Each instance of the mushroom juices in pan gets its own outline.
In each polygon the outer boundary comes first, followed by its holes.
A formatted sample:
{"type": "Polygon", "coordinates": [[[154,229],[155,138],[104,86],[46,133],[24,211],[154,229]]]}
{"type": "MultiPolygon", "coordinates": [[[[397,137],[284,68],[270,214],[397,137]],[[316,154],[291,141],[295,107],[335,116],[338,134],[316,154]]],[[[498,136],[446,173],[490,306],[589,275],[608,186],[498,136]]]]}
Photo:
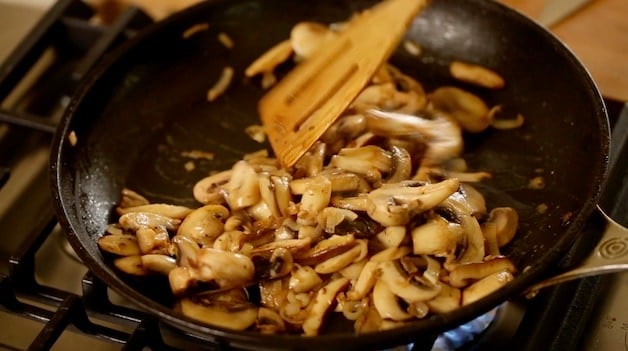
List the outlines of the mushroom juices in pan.
{"type": "MultiPolygon", "coordinates": [[[[517,233],[518,215],[511,207],[487,208],[483,195],[472,185],[492,176],[487,171],[469,171],[463,158],[463,133],[477,133],[489,128],[515,128],[523,124],[523,116],[508,120],[495,119],[501,106],[489,108],[482,99],[455,86],[442,86],[427,94],[420,83],[390,64],[385,64],[341,117],[293,168],[284,168],[265,150],[247,155],[228,169],[211,175],[197,183],[192,194],[200,204],[198,209],[153,202],[126,188],[116,210],[120,217],[98,241],[100,249],[115,256],[113,263],[121,272],[135,276],[161,275],[168,280],[178,310],[186,316],[211,325],[238,330],[315,335],[321,333],[330,314],[337,314],[352,322],[357,333],[393,328],[409,320],[447,312],[482,298],[512,280],[517,268],[499,251],[517,233]]],[[[290,39],[276,45],[249,66],[245,73],[249,77],[260,77],[264,88],[275,84],[274,69],[287,60],[304,61],[338,30],[319,23],[303,22],[293,28],[290,39]]],[[[453,78],[491,90],[505,86],[502,77],[486,68],[463,62],[452,62],[450,72],[453,78]]],[[[207,97],[211,101],[227,89],[234,70],[225,67],[223,76],[207,97]]],[[[258,125],[246,130],[255,139],[263,142],[264,134],[258,125]]],[[[414,44],[405,42],[407,52],[421,50],[414,44]]]]}

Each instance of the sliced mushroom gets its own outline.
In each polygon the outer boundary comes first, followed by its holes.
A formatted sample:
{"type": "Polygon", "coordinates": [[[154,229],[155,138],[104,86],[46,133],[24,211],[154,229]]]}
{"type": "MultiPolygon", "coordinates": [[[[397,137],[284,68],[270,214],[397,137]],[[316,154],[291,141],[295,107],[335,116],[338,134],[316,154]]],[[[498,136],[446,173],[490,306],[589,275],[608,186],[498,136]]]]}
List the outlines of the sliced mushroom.
{"type": "Polygon", "coordinates": [[[224,171],[206,177],[195,183],[193,190],[194,198],[202,204],[220,204],[226,202],[222,191],[223,187],[229,180],[233,173],[232,169],[224,171]]]}
{"type": "Polygon", "coordinates": [[[374,134],[391,137],[412,136],[419,136],[424,139],[428,148],[423,156],[422,163],[438,164],[455,157],[459,156],[463,148],[463,143],[462,132],[458,123],[449,116],[438,111],[422,111],[423,116],[418,116],[400,113],[390,112],[371,109],[366,112],[367,127],[374,134]]]}
{"type": "Polygon", "coordinates": [[[382,318],[393,319],[391,320],[401,321],[410,319],[412,316],[400,306],[397,296],[393,293],[387,284],[384,281],[380,280],[374,284],[372,299],[373,297],[373,304],[382,318]]]}
{"type": "Polygon", "coordinates": [[[356,245],[357,241],[353,235],[333,235],[328,238],[319,241],[315,246],[308,250],[297,255],[295,258],[297,262],[303,265],[315,266],[325,261],[330,258],[334,257],[348,251],[356,245]]]}
{"type": "MultiPolygon", "coordinates": [[[[333,169],[326,169],[318,174],[324,176],[331,182],[331,192],[350,192],[359,190],[362,185],[361,183],[362,179],[357,175],[353,173],[345,172],[339,169],[331,168],[333,169]]],[[[299,195],[304,194],[309,183],[315,182],[321,178],[310,177],[306,178],[301,178],[290,181],[290,189],[292,194],[299,195]]]]}
{"type": "MultiPolygon", "coordinates": [[[[460,263],[461,264],[473,262],[481,262],[485,255],[485,241],[479,223],[475,217],[471,215],[471,207],[466,201],[465,197],[461,193],[457,192],[449,197],[438,206],[448,210],[460,224],[465,234],[465,239],[461,241],[464,245],[454,264],[460,263]]],[[[446,262],[446,268],[451,269],[452,262],[446,262]]]]}
{"type": "Polygon", "coordinates": [[[328,206],[331,195],[331,181],[325,177],[317,176],[315,182],[309,183],[306,187],[305,192],[302,194],[299,211],[297,215],[297,222],[301,224],[311,225],[315,224],[318,213],[328,206]]]}
{"type": "Polygon", "coordinates": [[[335,33],[330,30],[326,25],[316,22],[303,21],[296,24],[292,29],[290,35],[290,39],[293,49],[299,60],[303,60],[308,58],[314,54],[324,43],[334,37],[335,37],[335,33]]]}
{"type": "Polygon", "coordinates": [[[381,187],[369,193],[367,212],[369,216],[384,226],[391,226],[404,225],[416,214],[430,209],[441,203],[459,188],[459,181],[456,179],[448,179],[438,183],[423,185],[419,183],[411,181],[407,181],[393,184],[385,184],[381,187]]]}
{"type": "Polygon", "coordinates": [[[245,296],[227,299],[221,299],[213,295],[207,295],[210,297],[196,298],[184,298],[179,301],[178,306],[182,314],[188,317],[207,324],[223,328],[235,330],[244,330],[255,324],[258,315],[258,311],[257,307],[248,301],[245,296]]]}
{"type": "Polygon", "coordinates": [[[213,248],[219,250],[227,251],[232,252],[240,252],[247,241],[247,235],[241,231],[235,230],[227,231],[217,237],[213,243],[213,248]]]}
{"type": "Polygon", "coordinates": [[[242,160],[235,163],[235,164],[232,168],[233,172],[229,181],[224,187],[226,194],[227,203],[229,204],[230,209],[235,210],[245,208],[253,205],[259,202],[260,198],[259,184],[257,174],[254,168],[245,161],[242,160]]]}
{"type": "Polygon", "coordinates": [[[322,210],[318,216],[317,222],[323,226],[325,232],[332,234],[336,232],[336,227],[340,224],[345,221],[353,221],[357,219],[358,215],[354,212],[350,210],[333,207],[327,207],[322,210]]]}
{"type": "Polygon", "coordinates": [[[305,292],[311,290],[322,283],[322,280],[318,274],[313,268],[309,266],[299,265],[295,265],[295,269],[291,273],[289,281],[289,289],[297,293],[305,292]]]}
{"type": "Polygon", "coordinates": [[[486,202],[483,195],[476,189],[471,185],[467,183],[461,183],[460,188],[460,192],[465,198],[467,203],[470,207],[470,214],[479,219],[486,215],[487,211],[486,202]]]}
{"type": "Polygon", "coordinates": [[[118,205],[119,208],[123,208],[147,205],[150,203],[148,199],[136,192],[127,188],[121,190],[122,197],[118,205]]]}
{"type": "Polygon", "coordinates": [[[497,272],[503,272],[516,273],[516,268],[512,262],[512,261],[505,257],[497,257],[483,262],[469,263],[456,266],[449,274],[449,284],[454,287],[460,288],[468,285],[487,276],[497,272]]]}
{"type": "Polygon", "coordinates": [[[303,322],[302,327],[304,335],[309,336],[317,335],[320,331],[328,311],[332,309],[338,294],[344,290],[349,286],[349,280],[345,278],[337,278],[326,284],[323,288],[319,289],[312,303],[307,316],[303,322]]]}
{"type": "Polygon", "coordinates": [[[382,173],[388,173],[392,168],[392,157],[389,152],[375,145],[368,145],[363,147],[353,148],[344,148],[339,151],[338,154],[333,156],[330,162],[330,165],[346,171],[369,176],[375,171],[382,173]]]}
{"type": "Polygon", "coordinates": [[[195,210],[184,219],[177,231],[177,235],[188,237],[198,243],[205,245],[211,245],[216,238],[224,232],[224,223],[229,216],[229,210],[225,207],[221,205],[206,205],[195,210]]]}
{"type": "Polygon", "coordinates": [[[218,250],[211,248],[201,248],[198,254],[195,272],[199,280],[204,281],[215,281],[221,289],[226,289],[246,286],[252,282],[255,272],[255,267],[251,259],[245,255],[218,250]]]}
{"type": "Polygon", "coordinates": [[[141,228],[163,228],[169,231],[177,230],[177,229],[182,220],[171,218],[158,214],[147,212],[133,212],[122,215],[119,219],[120,226],[125,229],[135,231],[141,228]]]}
{"type": "Polygon", "coordinates": [[[450,223],[440,216],[436,216],[431,217],[423,224],[412,229],[411,233],[413,253],[417,255],[425,254],[429,255],[433,255],[441,257],[446,257],[454,254],[459,242],[464,239],[464,234],[459,225],[454,223],[450,223]]]}
{"type": "Polygon", "coordinates": [[[400,246],[406,237],[406,226],[390,226],[385,228],[385,229],[376,235],[378,242],[382,244],[384,248],[395,248],[400,246]]]}
{"type": "Polygon", "coordinates": [[[461,304],[462,294],[460,289],[454,288],[446,284],[442,284],[440,293],[434,298],[430,300],[426,301],[426,303],[431,311],[441,314],[449,312],[454,310],[458,308],[461,304]]]}
{"type": "Polygon", "coordinates": [[[459,88],[451,86],[445,86],[437,89],[429,95],[429,99],[435,108],[449,114],[461,125],[464,130],[474,133],[480,132],[486,129],[492,122],[490,119],[489,108],[483,100],[471,93],[459,88]]]}
{"type": "Polygon", "coordinates": [[[143,268],[147,270],[159,273],[167,276],[170,272],[172,270],[177,267],[176,260],[172,257],[166,255],[156,254],[146,254],[141,256],[141,263],[143,268]]]}
{"type": "Polygon", "coordinates": [[[140,212],[157,214],[163,216],[170,218],[177,219],[182,219],[186,217],[186,216],[194,210],[190,208],[183,206],[179,206],[167,204],[147,204],[143,205],[129,207],[119,207],[116,209],[118,214],[121,215],[128,213],[135,212],[140,212]]]}
{"type": "Polygon", "coordinates": [[[136,236],[132,235],[127,235],[123,234],[121,235],[106,235],[99,238],[97,243],[101,250],[120,256],[129,256],[140,255],[141,251],[138,244],[136,236]]]}
{"type": "Polygon", "coordinates": [[[366,240],[357,240],[354,246],[345,252],[334,256],[318,264],[314,267],[315,271],[320,274],[330,274],[338,271],[346,267],[352,263],[360,260],[364,258],[368,251],[366,240]]]}
{"type": "Polygon", "coordinates": [[[255,267],[255,281],[270,279],[275,279],[283,277],[291,273],[293,266],[293,258],[291,252],[285,248],[279,248],[272,251],[271,255],[254,254],[250,257],[255,267]]]}
{"type": "Polygon", "coordinates": [[[509,271],[503,271],[501,272],[497,272],[487,276],[469,286],[462,291],[462,305],[467,305],[476,301],[477,301],[504,286],[509,282],[513,280],[514,276],[509,271]]]}
{"type": "Polygon", "coordinates": [[[458,61],[453,61],[450,65],[450,72],[453,77],[459,80],[479,86],[492,89],[502,89],[505,85],[505,80],[497,73],[483,66],[466,62],[458,61]]]}
{"type": "Polygon", "coordinates": [[[143,267],[142,262],[141,256],[137,255],[127,256],[114,259],[113,263],[116,268],[122,272],[132,275],[139,276],[144,276],[150,274],[150,271],[143,267]]]}
{"type": "Polygon", "coordinates": [[[491,210],[485,223],[491,223],[495,224],[497,243],[499,247],[503,247],[513,239],[516,233],[518,227],[519,219],[517,211],[510,207],[498,207],[491,210]]]}
{"type": "Polygon", "coordinates": [[[399,147],[394,145],[390,148],[390,152],[392,156],[392,170],[390,174],[386,180],[387,183],[394,183],[409,179],[411,178],[412,168],[412,160],[411,156],[408,151],[404,148],[399,147]]]}
{"type": "Polygon", "coordinates": [[[258,308],[258,313],[256,321],[256,330],[264,334],[273,334],[282,333],[287,330],[285,323],[279,314],[274,310],[269,308],[263,307],[258,308]]]}
{"type": "Polygon", "coordinates": [[[245,69],[245,75],[248,77],[252,77],[258,74],[268,72],[272,72],[275,68],[277,66],[287,60],[292,55],[293,51],[291,40],[285,40],[280,42],[264,53],[259,57],[245,69]]]}
{"type": "Polygon", "coordinates": [[[388,261],[379,263],[378,268],[381,271],[380,280],[387,284],[391,291],[396,295],[402,298],[409,303],[425,301],[432,299],[439,294],[441,288],[439,284],[430,286],[423,284],[421,284],[414,279],[410,279],[407,274],[403,269],[398,261],[388,261]]]}
{"type": "Polygon", "coordinates": [[[137,242],[139,247],[142,254],[170,254],[170,238],[168,233],[165,229],[161,228],[141,228],[136,231],[137,242]]]}

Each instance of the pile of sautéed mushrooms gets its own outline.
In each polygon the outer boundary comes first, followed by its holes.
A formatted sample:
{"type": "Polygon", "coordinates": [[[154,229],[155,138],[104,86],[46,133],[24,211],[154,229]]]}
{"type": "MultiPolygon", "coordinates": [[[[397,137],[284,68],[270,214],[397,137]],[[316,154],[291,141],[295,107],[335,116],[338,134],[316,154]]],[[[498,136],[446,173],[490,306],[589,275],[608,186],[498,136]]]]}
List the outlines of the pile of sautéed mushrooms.
{"type": "MultiPolygon", "coordinates": [[[[514,209],[506,207],[487,209],[484,198],[472,185],[492,176],[486,171],[469,172],[462,157],[464,133],[476,133],[495,126],[494,110],[478,97],[455,86],[443,86],[427,94],[419,82],[386,63],[333,127],[291,168],[285,169],[264,150],[247,155],[228,169],[203,178],[194,186],[193,195],[202,206],[193,208],[150,202],[141,195],[125,188],[117,210],[119,218],[97,242],[102,250],[115,255],[114,264],[120,271],[133,275],[164,275],[178,301],[176,308],[183,314],[204,323],[237,330],[256,330],[263,333],[293,333],[311,336],[324,332],[326,321],[333,313],[353,322],[356,333],[392,328],[405,322],[433,314],[445,313],[476,301],[511,281],[517,269],[499,250],[515,236],[519,217],[514,209]],[[254,302],[249,296],[259,296],[254,302]]],[[[304,60],[336,32],[319,23],[303,22],[295,26],[290,37],[254,62],[245,73],[251,77],[260,76],[270,86],[274,67],[288,59],[304,60]]],[[[490,89],[484,82],[501,78],[493,72],[472,64],[456,65],[455,74],[490,89]]]]}

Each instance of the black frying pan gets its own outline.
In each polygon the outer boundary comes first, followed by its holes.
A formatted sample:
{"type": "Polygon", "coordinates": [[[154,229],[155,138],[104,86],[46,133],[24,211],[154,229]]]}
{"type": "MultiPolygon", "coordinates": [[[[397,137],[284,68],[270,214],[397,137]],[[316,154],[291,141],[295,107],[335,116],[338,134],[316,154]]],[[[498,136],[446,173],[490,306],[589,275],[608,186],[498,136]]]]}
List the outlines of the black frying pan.
{"type": "Polygon", "coordinates": [[[361,349],[403,344],[422,335],[433,335],[480,315],[539,281],[571,246],[597,203],[606,169],[609,137],[607,118],[601,96],[581,63],[554,37],[535,23],[495,2],[483,0],[435,0],[413,23],[407,35],[424,49],[419,59],[399,48],[391,61],[424,84],[428,91],[439,85],[455,83],[447,75],[447,65],[455,59],[479,63],[500,72],[507,80],[507,88],[497,91],[473,90],[491,104],[499,103],[526,116],[524,127],[510,131],[489,131],[467,138],[465,156],[472,169],[492,171],[494,178],[482,184],[490,207],[505,205],[516,207],[522,220],[517,238],[503,251],[523,270],[510,285],[475,303],[449,314],[430,317],[393,330],[357,336],[341,327],[312,338],[231,331],[200,325],[171,310],[172,299],[165,282],[131,280],[115,271],[99,250],[95,241],[115,218],[113,209],[124,186],[135,190],[153,200],[198,207],[191,195],[191,186],[210,171],[228,168],[245,153],[260,148],[243,133],[244,127],[257,122],[256,103],[263,93],[258,81],[241,79],[244,68],[264,51],[287,36],[291,27],[300,20],[343,21],[356,11],[370,5],[374,1],[336,0],[301,1],[277,0],[208,1],[159,23],[121,47],[86,78],[70,105],[55,138],[50,163],[56,211],[74,249],[92,271],[115,290],[168,323],[186,331],[226,345],[249,348],[320,349],[361,349]],[[205,95],[226,64],[235,67],[237,77],[226,95],[209,104],[205,95]],[[196,170],[185,172],[182,152],[196,149],[216,152],[216,160],[196,163],[196,170]],[[210,29],[185,40],[180,36],[185,29],[199,22],[208,22],[210,29]],[[544,190],[529,190],[528,181],[541,172],[547,183],[544,190]],[[225,32],[236,42],[234,50],[226,50],[216,39],[218,32],[225,32]],[[79,138],[75,147],[67,139],[72,130],[79,138]],[[549,207],[543,216],[535,210],[541,202],[549,207]]]}

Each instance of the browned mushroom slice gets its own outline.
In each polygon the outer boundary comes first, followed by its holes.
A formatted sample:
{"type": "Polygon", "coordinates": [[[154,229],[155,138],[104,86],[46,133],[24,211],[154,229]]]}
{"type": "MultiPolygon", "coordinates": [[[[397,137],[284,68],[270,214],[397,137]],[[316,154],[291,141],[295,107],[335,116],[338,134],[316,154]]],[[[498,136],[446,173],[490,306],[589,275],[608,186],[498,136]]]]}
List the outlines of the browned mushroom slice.
{"type": "Polygon", "coordinates": [[[314,267],[315,271],[320,274],[330,274],[338,271],[346,267],[352,263],[356,262],[364,258],[368,251],[367,244],[367,240],[356,240],[356,244],[351,248],[345,252],[334,256],[318,264],[314,267]]]}
{"type": "Polygon", "coordinates": [[[121,215],[128,213],[135,212],[139,212],[152,213],[156,214],[170,218],[177,219],[182,219],[186,217],[186,216],[194,210],[190,208],[183,206],[179,206],[167,204],[148,204],[131,207],[124,207],[126,208],[119,207],[116,209],[118,214],[121,215]]]}
{"type": "Polygon", "coordinates": [[[323,288],[319,289],[314,299],[306,317],[302,325],[304,335],[309,336],[318,335],[328,312],[333,308],[337,295],[349,286],[349,280],[345,278],[337,278],[326,284],[323,288]]]}
{"type": "Polygon", "coordinates": [[[454,288],[446,284],[442,284],[440,293],[434,298],[430,300],[426,301],[426,303],[431,311],[442,314],[452,311],[458,308],[461,304],[462,294],[460,289],[454,288]]]}
{"type": "Polygon", "coordinates": [[[518,226],[519,219],[518,214],[512,207],[498,207],[491,210],[485,223],[491,223],[495,225],[497,243],[499,247],[503,247],[513,239],[516,233],[518,226]]]}
{"type": "Polygon", "coordinates": [[[509,282],[513,280],[514,276],[508,270],[491,274],[474,283],[463,290],[462,295],[462,305],[467,305],[476,301],[486,296],[504,286],[509,282]]]}
{"type": "Polygon", "coordinates": [[[124,234],[120,235],[106,235],[99,238],[97,243],[101,250],[117,255],[122,256],[129,256],[140,255],[141,253],[137,240],[136,236],[132,235],[127,235],[124,234]]]}
{"type": "Polygon", "coordinates": [[[445,86],[437,89],[430,94],[429,98],[435,108],[451,115],[462,127],[466,131],[475,133],[485,130],[491,123],[488,107],[484,101],[475,95],[462,89],[451,86],[445,86]]]}
{"type": "Polygon", "coordinates": [[[201,248],[198,254],[195,272],[199,280],[204,281],[215,281],[221,289],[225,289],[239,287],[244,287],[252,282],[255,272],[255,266],[249,257],[241,254],[228,252],[209,248],[201,248]]]}
{"type": "Polygon", "coordinates": [[[233,170],[228,170],[211,175],[202,179],[196,183],[193,188],[193,195],[196,200],[203,204],[220,204],[225,202],[223,191],[223,187],[229,180],[233,174],[233,170]]]}
{"type": "Polygon", "coordinates": [[[166,275],[170,274],[170,271],[177,267],[176,260],[172,257],[166,255],[156,254],[147,254],[141,256],[141,264],[144,269],[166,275]]]}
{"type": "Polygon", "coordinates": [[[245,161],[242,160],[235,163],[235,164],[232,168],[233,172],[229,181],[224,187],[224,189],[227,195],[226,198],[230,208],[234,210],[245,208],[253,205],[259,202],[260,198],[260,194],[258,178],[257,174],[254,168],[245,161]]]}
{"type": "Polygon", "coordinates": [[[491,89],[502,89],[505,85],[505,80],[497,73],[483,66],[466,62],[458,61],[453,61],[450,65],[450,72],[453,77],[464,82],[491,89]]]}
{"type": "Polygon", "coordinates": [[[317,220],[319,224],[323,226],[325,232],[332,234],[336,233],[336,227],[342,223],[346,221],[354,221],[359,217],[356,213],[350,210],[333,207],[325,207],[319,214],[317,220]]]}
{"type": "Polygon", "coordinates": [[[320,241],[312,248],[297,255],[295,259],[299,264],[313,266],[321,263],[330,258],[346,252],[355,246],[357,242],[354,236],[349,234],[350,235],[333,235],[326,239],[320,241]]]}
{"type": "Polygon", "coordinates": [[[168,233],[165,229],[161,228],[141,228],[136,231],[136,234],[138,245],[142,254],[169,254],[170,248],[170,238],[168,233]]]}
{"type": "Polygon", "coordinates": [[[232,252],[240,252],[246,243],[248,238],[247,234],[237,230],[232,230],[230,231],[225,231],[224,233],[217,237],[213,244],[213,248],[215,249],[232,252]]]}
{"type": "Polygon", "coordinates": [[[306,225],[312,225],[316,224],[316,218],[319,212],[328,206],[331,196],[331,183],[328,178],[321,176],[316,176],[314,182],[308,183],[303,194],[301,196],[301,200],[299,210],[297,214],[297,222],[306,225]]]}
{"type": "Polygon", "coordinates": [[[279,314],[275,310],[268,308],[264,307],[260,307],[258,310],[258,314],[256,322],[256,330],[262,333],[267,334],[275,334],[285,332],[287,328],[285,323],[279,314]]]}
{"type": "Polygon", "coordinates": [[[389,152],[375,145],[368,145],[363,147],[353,148],[344,148],[340,150],[338,154],[333,156],[330,162],[330,165],[346,171],[363,175],[368,178],[381,179],[381,174],[390,172],[392,168],[392,157],[389,152]]]}
{"type": "Polygon", "coordinates": [[[372,297],[373,301],[373,304],[381,317],[394,320],[401,321],[409,319],[413,317],[405,310],[401,307],[398,298],[384,281],[378,280],[374,285],[372,297]]]}
{"type": "Polygon", "coordinates": [[[302,254],[309,249],[312,242],[310,238],[303,238],[301,239],[290,239],[274,241],[268,243],[257,247],[252,250],[251,254],[256,254],[271,253],[276,250],[281,248],[289,250],[293,255],[299,255],[300,258],[302,254]]]}
{"type": "Polygon", "coordinates": [[[144,276],[150,274],[150,271],[143,267],[141,257],[142,256],[136,255],[132,256],[127,256],[118,258],[113,261],[114,266],[119,270],[127,274],[139,276],[144,276]]]}
{"type": "Polygon", "coordinates": [[[118,206],[118,207],[123,208],[139,206],[144,205],[148,205],[150,202],[145,197],[130,189],[125,188],[121,191],[122,197],[118,206]]]}
{"type": "Polygon", "coordinates": [[[455,262],[446,262],[446,268],[451,269],[450,265],[461,264],[473,262],[481,262],[485,255],[485,241],[479,223],[475,217],[471,215],[471,207],[466,201],[463,195],[458,192],[449,197],[438,206],[448,210],[453,217],[459,222],[465,234],[465,239],[460,241],[465,244],[455,262]]]}
{"type": "Polygon", "coordinates": [[[289,289],[297,293],[309,291],[322,283],[322,280],[318,274],[313,268],[309,266],[299,265],[295,265],[296,268],[292,271],[289,280],[289,289]]]}
{"type": "Polygon", "coordinates": [[[404,148],[399,147],[393,145],[390,149],[390,154],[391,152],[393,162],[392,165],[392,170],[390,174],[386,180],[387,183],[394,183],[409,179],[410,179],[412,170],[412,159],[410,153],[404,148]]]}
{"type": "Polygon", "coordinates": [[[216,238],[224,232],[224,223],[229,215],[229,210],[225,207],[221,205],[206,205],[195,210],[184,219],[177,231],[177,235],[188,237],[194,241],[206,245],[211,245],[216,238]]]}
{"type": "Polygon", "coordinates": [[[469,208],[471,215],[477,218],[481,218],[486,215],[487,211],[486,202],[483,195],[476,189],[471,185],[467,183],[461,183],[460,188],[460,193],[465,197],[466,201],[470,208],[469,208]]]}
{"type": "Polygon", "coordinates": [[[391,226],[387,227],[379,233],[378,233],[376,237],[378,241],[384,248],[388,248],[399,247],[406,238],[406,226],[391,226]]]}
{"type": "Polygon", "coordinates": [[[177,229],[182,220],[172,218],[157,214],[148,212],[133,212],[122,215],[119,219],[119,224],[125,229],[135,231],[141,228],[163,228],[169,231],[177,230],[177,229]]]}
{"type": "Polygon", "coordinates": [[[511,273],[515,273],[516,269],[512,261],[505,257],[497,257],[483,262],[469,263],[456,266],[449,274],[449,283],[454,287],[463,287],[494,273],[505,271],[511,273]]]}
{"type": "Polygon", "coordinates": [[[433,255],[441,257],[445,257],[453,255],[458,245],[464,238],[464,234],[461,226],[455,223],[451,223],[437,215],[430,218],[423,224],[412,229],[411,233],[413,253],[417,255],[424,254],[433,255]]]}
{"type": "Polygon", "coordinates": [[[448,179],[441,182],[426,185],[413,181],[408,181],[392,184],[385,184],[381,187],[369,193],[368,198],[368,205],[367,212],[369,216],[384,226],[393,226],[404,225],[416,214],[430,209],[439,204],[457,190],[460,182],[456,179],[448,179]]]}
{"type": "Polygon", "coordinates": [[[258,74],[268,72],[272,72],[275,68],[277,66],[288,59],[292,55],[293,51],[292,45],[290,40],[285,40],[280,42],[265,52],[253,62],[245,69],[245,75],[248,77],[252,77],[258,74]]]}
{"type": "MultiPolygon", "coordinates": [[[[345,172],[342,170],[333,168],[331,169],[326,169],[319,173],[319,175],[324,176],[331,182],[331,192],[346,192],[357,191],[362,185],[362,180],[357,174],[345,172]]],[[[290,189],[293,194],[300,195],[304,193],[308,184],[315,182],[320,178],[314,177],[310,177],[306,178],[301,178],[290,181],[290,189]]]]}
{"type": "Polygon", "coordinates": [[[252,254],[251,259],[255,267],[255,280],[277,279],[278,278],[283,277],[291,273],[293,266],[293,258],[291,252],[285,248],[279,248],[270,252],[270,255],[266,254],[252,254]]]}
{"type": "Polygon", "coordinates": [[[440,284],[434,285],[428,285],[419,283],[416,279],[411,279],[403,269],[398,261],[387,261],[379,264],[378,267],[381,273],[380,279],[387,284],[391,291],[396,295],[402,298],[409,303],[426,301],[431,299],[438,295],[441,289],[440,284]]]}
{"type": "Polygon", "coordinates": [[[255,324],[258,314],[258,308],[247,300],[245,295],[234,297],[230,290],[228,297],[220,297],[220,294],[210,295],[204,295],[202,298],[198,297],[189,297],[181,299],[177,306],[183,315],[201,322],[218,327],[236,330],[244,330],[255,324]]]}

